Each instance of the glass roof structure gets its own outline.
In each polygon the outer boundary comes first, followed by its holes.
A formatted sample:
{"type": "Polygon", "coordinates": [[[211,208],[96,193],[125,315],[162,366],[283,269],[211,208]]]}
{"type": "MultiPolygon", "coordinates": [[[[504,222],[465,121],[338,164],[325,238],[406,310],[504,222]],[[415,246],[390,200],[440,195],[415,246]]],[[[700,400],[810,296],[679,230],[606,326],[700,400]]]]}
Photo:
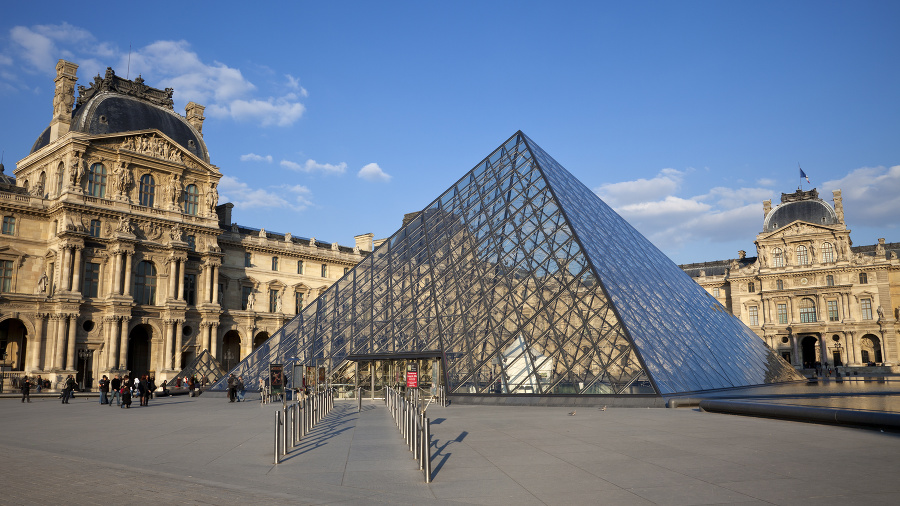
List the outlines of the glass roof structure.
{"type": "MultiPolygon", "coordinates": [[[[795,370],[605,203],[524,134],[519,131],[465,175],[235,367],[233,374],[245,376],[248,388],[255,388],[267,372],[269,363],[300,363],[325,367],[333,379],[346,378],[353,363],[348,357],[428,354],[441,356],[442,382],[451,394],[508,395],[664,395],[799,380],[795,370]]],[[[211,389],[225,389],[223,379],[211,389]]]]}
{"type": "Polygon", "coordinates": [[[224,369],[208,350],[203,350],[189,365],[171,377],[169,388],[174,388],[176,378],[181,378],[186,381],[185,378],[195,377],[204,384],[213,384],[223,377],[225,373],[224,369]]]}

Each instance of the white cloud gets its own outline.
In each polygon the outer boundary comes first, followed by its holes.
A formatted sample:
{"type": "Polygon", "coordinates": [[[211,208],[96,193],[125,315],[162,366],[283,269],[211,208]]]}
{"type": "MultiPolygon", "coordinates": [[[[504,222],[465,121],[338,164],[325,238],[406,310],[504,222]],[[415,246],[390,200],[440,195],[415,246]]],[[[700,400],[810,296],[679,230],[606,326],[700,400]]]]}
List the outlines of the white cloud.
{"type": "Polygon", "coordinates": [[[381,169],[377,163],[369,163],[360,169],[357,175],[360,178],[373,182],[389,182],[392,177],[381,169]]]}
{"type": "Polygon", "coordinates": [[[661,170],[657,176],[651,179],[643,179],[613,183],[607,183],[595,188],[594,192],[609,205],[615,207],[628,204],[644,202],[662,198],[673,193],[679,189],[685,173],[671,168],[661,170]]]}
{"type": "Polygon", "coordinates": [[[247,184],[231,176],[222,176],[219,185],[220,200],[224,202],[231,202],[239,209],[269,208],[288,209],[299,212],[312,205],[312,192],[307,188],[299,185],[295,186],[283,186],[274,187],[270,190],[258,188],[252,188],[247,184]]]}
{"type": "Polygon", "coordinates": [[[273,157],[270,155],[266,155],[264,156],[253,153],[248,153],[240,156],[240,161],[265,162],[271,163],[273,161],[273,157]]]}
{"type": "Polygon", "coordinates": [[[760,186],[771,187],[771,186],[775,186],[777,185],[777,181],[773,179],[767,178],[762,178],[758,180],[757,180],[756,184],[760,186]]]}
{"type": "MultiPolygon", "coordinates": [[[[57,59],[62,58],[79,64],[79,74],[82,78],[104,73],[107,66],[113,67],[120,76],[131,78],[141,75],[149,85],[159,88],[173,87],[176,92],[174,98],[180,110],[189,100],[206,105],[206,114],[211,117],[225,117],[240,121],[253,122],[265,126],[290,126],[301,118],[306,108],[298,99],[307,96],[306,90],[299,85],[299,79],[287,75],[287,93],[263,93],[238,69],[218,61],[205,62],[185,40],[160,40],[128,52],[120,50],[110,43],[99,41],[89,31],[67,24],[55,25],[16,26],[10,30],[11,53],[0,58],[0,65],[14,65],[16,60],[21,61],[24,69],[53,75],[57,59]]],[[[286,90],[283,84],[277,84],[281,91],[286,90]]]]}
{"type": "Polygon", "coordinates": [[[289,160],[281,160],[280,165],[291,170],[310,173],[316,172],[320,172],[328,174],[342,174],[346,172],[347,164],[343,162],[336,164],[321,164],[309,158],[303,165],[289,160]]]}
{"type": "Polygon", "coordinates": [[[900,213],[900,164],[889,168],[883,167],[865,167],[854,170],[841,179],[826,181],[822,186],[821,198],[828,200],[832,191],[838,189],[842,190],[842,198],[845,212],[853,217],[854,221],[884,224],[892,224],[897,222],[897,217],[900,213]]]}

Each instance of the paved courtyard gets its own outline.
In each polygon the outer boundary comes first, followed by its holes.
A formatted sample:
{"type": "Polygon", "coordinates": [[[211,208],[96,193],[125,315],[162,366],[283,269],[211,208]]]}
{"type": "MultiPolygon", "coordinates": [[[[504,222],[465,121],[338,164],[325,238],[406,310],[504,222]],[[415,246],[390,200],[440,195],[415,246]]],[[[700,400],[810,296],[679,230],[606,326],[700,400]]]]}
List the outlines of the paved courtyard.
{"type": "Polygon", "coordinates": [[[900,505],[900,434],[867,430],[699,412],[694,409],[578,408],[572,417],[567,408],[462,406],[428,408],[432,420],[434,464],[433,482],[427,485],[381,401],[365,401],[359,414],[355,402],[338,401],[334,410],[277,466],[273,465],[274,406],[251,402],[230,404],[223,398],[183,397],[154,399],[149,407],[122,409],[98,405],[96,397],[76,399],[66,406],[53,399],[35,399],[31,404],[0,398],[0,450],[1,504],[514,504],[518,505],[629,504],[835,504],[900,505]]]}

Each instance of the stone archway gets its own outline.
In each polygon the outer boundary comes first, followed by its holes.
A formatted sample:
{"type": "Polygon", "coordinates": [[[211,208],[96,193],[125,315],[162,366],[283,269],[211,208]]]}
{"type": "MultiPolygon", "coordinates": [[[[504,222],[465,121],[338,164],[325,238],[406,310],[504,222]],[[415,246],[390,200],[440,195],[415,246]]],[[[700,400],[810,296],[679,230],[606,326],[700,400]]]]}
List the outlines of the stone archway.
{"type": "Polygon", "coordinates": [[[252,345],[252,349],[256,349],[268,340],[269,336],[268,332],[262,331],[257,334],[254,339],[252,345]]]}
{"type": "Polygon", "coordinates": [[[128,352],[126,366],[130,373],[130,377],[132,378],[150,374],[151,360],[151,346],[152,328],[148,325],[141,324],[134,327],[129,334],[128,352]]]}
{"type": "Polygon", "coordinates": [[[801,352],[803,367],[807,369],[815,368],[816,362],[821,362],[819,355],[819,347],[818,338],[813,335],[806,335],[801,340],[801,352]]]}
{"type": "Polygon", "coordinates": [[[879,338],[873,334],[865,334],[860,340],[859,346],[860,348],[860,359],[863,364],[878,363],[882,362],[881,344],[879,338]]]}
{"type": "Polygon", "coordinates": [[[14,371],[23,371],[26,364],[26,357],[28,352],[27,341],[28,330],[25,325],[21,320],[14,318],[10,318],[0,322],[0,364],[9,368],[14,371]]]}
{"type": "Polygon", "coordinates": [[[241,337],[237,330],[229,330],[223,337],[223,342],[220,361],[225,371],[229,371],[235,367],[240,361],[241,337]]]}

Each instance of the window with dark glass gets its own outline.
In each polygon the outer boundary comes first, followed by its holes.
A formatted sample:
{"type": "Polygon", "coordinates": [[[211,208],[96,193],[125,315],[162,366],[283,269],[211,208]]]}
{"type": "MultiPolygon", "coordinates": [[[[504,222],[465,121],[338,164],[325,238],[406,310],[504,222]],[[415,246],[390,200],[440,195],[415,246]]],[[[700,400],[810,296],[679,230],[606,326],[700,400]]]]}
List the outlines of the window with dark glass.
{"type": "Polygon", "coordinates": [[[191,184],[186,187],[184,196],[185,206],[185,213],[191,215],[198,215],[199,193],[197,186],[193,184],[191,184]]]}
{"type": "Polygon", "coordinates": [[[106,169],[101,163],[95,163],[90,166],[87,175],[87,192],[90,196],[103,198],[105,197],[106,179],[106,169]]]}
{"type": "Polygon", "coordinates": [[[188,245],[188,248],[193,251],[196,250],[196,237],[193,235],[188,235],[185,237],[185,241],[188,245]]]}
{"type": "Polygon", "coordinates": [[[796,249],[797,255],[797,265],[802,266],[809,264],[808,253],[807,247],[803,245],[799,245],[796,249]]]}
{"type": "Polygon", "coordinates": [[[748,308],[749,314],[749,324],[755,326],[759,326],[758,310],[758,306],[751,306],[748,308]]]}
{"type": "Polygon", "coordinates": [[[828,316],[829,321],[835,322],[839,321],[838,306],[836,300],[826,300],[828,316]]]}
{"type": "Polygon", "coordinates": [[[15,235],[15,229],[16,221],[15,217],[11,216],[4,216],[2,222],[2,234],[7,235],[15,235]]]}
{"type": "Polygon", "coordinates": [[[784,267],[784,257],[783,250],[779,248],[775,248],[773,255],[773,261],[774,267],[784,267]]]}
{"type": "Polygon", "coordinates": [[[247,267],[251,267],[252,263],[251,261],[252,259],[251,253],[247,252],[244,256],[244,266],[247,267]]]}
{"type": "Polygon", "coordinates": [[[872,305],[871,299],[865,298],[860,300],[861,314],[863,320],[873,320],[872,305]]]}
{"type": "Polygon", "coordinates": [[[827,275],[826,278],[826,285],[829,286],[834,286],[834,279],[833,275],[827,275]]]}
{"type": "Polygon", "coordinates": [[[270,289],[269,292],[269,312],[273,313],[277,311],[278,290],[270,289]]]}
{"type": "Polygon", "coordinates": [[[827,263],[834,262],[834,248],[832,244],[828,242],[824,243],[822,248],[823,262],[827,263]]]}
{"type": "Polygon", "coordinates": [[[252,287],[246,286],[242,286],[241,291],[241,310],[248,310],[248,305],[249,299],[252,293],[252,287]]]}
{"type": "Polygon", "coordinates": [[[57,171],[57,195],[61,194],[62,192],[64,181],[64,168],[61,162],[57,171]]]}
{"type": "Polygon", "coordinates": [[[135,301],[139,304],[151,305],[155,304],[156,291],[157,273],[155,266],[150,261],[142,261],[138,264],[135,279],[135,301]]]}
{"type": "Polygon", "coordinates": [[[184,281],[184,295],[187,305],[194,306],[196,305],[196,274],[185,274],[184,281]]]}
{"type": "Polygon", "coordinates": [[[343,272],[344,276],[345,275],[349,272],[349,268],[348,267],[344,267],[343,272]]]}
{"type": "Polygon", "coordinates": [[[753,293],[755,293],[755,284],[754,282],[750,282],[749,284],[748,282],[748,292],[753,293]]]}
{"type": "Polygon", "coordinates": [[[301,260],[298,260],[297,265],[297,274],[303,274],[304,264],[305,263],[301,260]]]}
{"type": "Polygon", "coordinates": [[[278,269],[278,259],[277,255],[272,257],[271,268],[273,271],[277,271],[278,269]]]}
{"type": "Polygon", "coordinates": [[[86,297],[98,297],[99,291],[99,277],[100,263],[86,262],[84,265],[82,294],[86,297]]]}
{"type": "Polygon", "coordinates": [[[324,263],[321,267],[321,277],[327,277],[327,265],[325,264],[324,263]]]}
{"type": "Polygon", "coordinates": [[[786,303],[778,303],[776,306],[777,319],[779,324],[788,324],[787,313],[787,307],[786,303]]]}
{"type": "Polygon", "coordinates": [[[0,292],[8,293],[11,292],[11,286],[13,274],[13,261],[9,260],[0,260],[0,292]]]}
{"type": "Polygon", "coordinates": [[[139,205],[153,208],[155,196],[155,181],[152,175],[146,174],[140,178],[139,197],[139,205]]]}
{"type": "Polygon", "coordinates": [[[800,301],[799,309],[800,307],[800,318],[802,323],[816,323],[816,311],[815,302],[809,298],[805,298],[800,301]]]}
{"type": "Polygon", "coordinates": [[[784,289],[784,285],[783,280],[780,280],[780,279],[776,281],[776,289],[778,290],[782,290],[784,289]]]}
{"type": "Polygon", "coordinates": [[[867,278],[867,273],[859,273],[859,283],[862,284],[866,284],[868,283],[867,278]]]}
{"type": "Polygon", "coordinates": [[[295,314],[300,314],[303,308],[303,300],[304,294],[300,292],[296,292],[295,297],[295,314]]]}
{"type": "Polygon", "coordinates": [[[89,235],[93,237],[100,237],[101,231],[101,220],[91,220],[90,222],[89,235]]]}

